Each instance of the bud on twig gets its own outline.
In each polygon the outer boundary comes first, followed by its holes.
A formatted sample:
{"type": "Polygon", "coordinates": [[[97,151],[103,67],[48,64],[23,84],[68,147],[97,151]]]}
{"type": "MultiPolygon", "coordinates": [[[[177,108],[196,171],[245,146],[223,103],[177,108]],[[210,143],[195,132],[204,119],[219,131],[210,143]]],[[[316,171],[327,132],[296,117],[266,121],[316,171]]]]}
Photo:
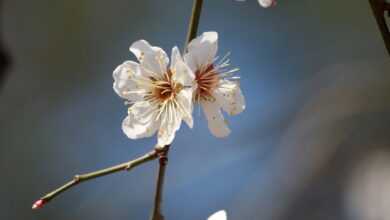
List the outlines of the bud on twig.
{"type": "Polygon", "coordinates": [[[46,203],[47,201],[43,199],[40,199],[35,202],[34,203],[32,207],[33,210],[39,209],[43,207],[46,203]]]}

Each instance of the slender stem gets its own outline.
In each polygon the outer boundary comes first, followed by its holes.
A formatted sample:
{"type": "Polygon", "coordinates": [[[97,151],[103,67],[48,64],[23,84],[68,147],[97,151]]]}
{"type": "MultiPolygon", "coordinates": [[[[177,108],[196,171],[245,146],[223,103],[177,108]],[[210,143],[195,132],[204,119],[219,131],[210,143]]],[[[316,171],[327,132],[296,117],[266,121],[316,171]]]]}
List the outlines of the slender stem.
{"type": "Polygon", "coordinates": [[[390,32],[387,22],[386,24],[385,13],[386,12],[390,13],[390,3],[385,2],[385,0],[369,0],[371,7],[377,23],[381,32],[381,34],[388,52],[390,56],[390,32]]]}
{"type": "Polygon", "coordinates": [[[114,166],[110,167],[100,170],[84,174],[79,175],[75,175],[73,179],[62,186],[49,193],[42,197],[37,201],[40,205],[34,204],[33,208],[40,208],[43,204],[48,202],[54,198],[72,187],[77,185],[80,183],[100,177],[121,171],[128,171],[135,167],[152,160],[158,158],[159,151],[154,150],[149,152],[142,156],[130,161],[114,166]]]}
{"type": "MultiPolygon", "coordinates": [[[[4,85],[6,78],[6,76],[10,73],[7,71],[11,61],[10,58],[10,56],[3,43],[3,39],[4,38],[0,37],[0,93],[1,91],[1,90],[4,85]]],[[[4,11],[3,6],[3,1],[0,0],[0,14],[4,11]]],[[[3,36],[3,33],[1,33],[0,36],[3,36]]]]}
{"type": "Polygon", "coordinates": [[[156,188],[154,201],[154,205],[152,211],[151,220],[164,220],[164,217],[162,213],[162,207],[161,209],[163,194],[163,189],[166,170],[167,163],[168,161],[168,157],[169,145],[167,145],[159,150],[160,152],[158,153],[159,161],[159,168],[158,172],[156,188]]]}
{"type": "Polygon", "coordinates": [[[192,13],[189,24],[187,37],[186,44],[185,48],[186,48],[190,41],[196,37],[200,19],[203,2],[203,0],[194,0],[193,4],[192,13]]]}

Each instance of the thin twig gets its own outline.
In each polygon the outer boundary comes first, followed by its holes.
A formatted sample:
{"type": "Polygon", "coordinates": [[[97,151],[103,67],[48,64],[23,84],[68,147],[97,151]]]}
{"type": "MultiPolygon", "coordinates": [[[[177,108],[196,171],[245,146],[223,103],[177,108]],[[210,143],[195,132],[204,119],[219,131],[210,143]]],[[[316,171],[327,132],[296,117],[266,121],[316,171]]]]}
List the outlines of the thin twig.
{"type": "Polygon", "coordinates": [[[91,180],[96,178],[114,173],[121,171],[128,171],[133,168],[137,166],[152,160],[158,158],[159,152],[158,150],[153,150],[142,156],[133,160],[114,166],[110,167],[100,170],[84,174],[79,175],[75,175],[73,179],[67,183],[51,192],[42,197],[37,201],[34,204],[32,208],[35,209],[41,208],[44,204],[48,202],[63,192],[64,192],[72,187],[77,185],[88,180],[91,180]]]}
{"type": "Polygon", "coordinates": [[[381,34],[388,52],[390,56],[390,32],[387,22],[386,24],[385,13],[386,12],[390,13],[390,3],[385,2],[385,0],[369,0],[371,7],[377,23],[381,32],[381,34]]]}
{"type": "Polygon", "coordinates": [[[165,176],[166,166],[167,166],[168,158],[169,145],[167,145],[159,150],[158,154],[159,160],[159,167],[157,180],[155,196],[154,201],[154,205],[152,211],[151,220],[164,220],[164,217],[162,213],[162,209],[161,207],[163,195],[163,188],[165,176]]]}
{"type": "Polygon", "coordinates": [[[187,38],[185,46],[186,49],[190,41],[196,37],[199,24],[199,22],[201,14],[203,2],[203,0],[194,0],[193,4],[192,13],[189,24],[188,29],[187,38]]]}
{"type": "MultiPolygon", "coordinates": [[[[8,53],[8,52],[3,44],[3,41],[2,34],[1,32],[0,41],[0,93],[1,91],[1,90],[4,85],[6,78],[6,76],[10,73],[7,71],[10,64],[10,56],[8,53]]],[[[1,12],[5,11],[4,10],[2,6],[3,6],[3,1],[0,0],[0,12],[1,10],[0,15],[2,15],[1,12]]]]}

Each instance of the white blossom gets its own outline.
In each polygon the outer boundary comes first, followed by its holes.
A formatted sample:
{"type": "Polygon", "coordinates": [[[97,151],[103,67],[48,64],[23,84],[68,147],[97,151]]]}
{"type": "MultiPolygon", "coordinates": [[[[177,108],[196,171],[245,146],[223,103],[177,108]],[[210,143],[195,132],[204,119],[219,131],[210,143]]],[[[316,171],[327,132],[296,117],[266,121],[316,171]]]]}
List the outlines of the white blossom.
{"type": "Polygon", "coordinates": [[[262,7],[267,8],[273,6],[275,6],[277,4],[276,0],[258,0],[258,2],[262,7]]]}
{"type": "MultiPolygon", "coordinates": [[[[278,3],[277,2],[276,0],[258,0],[258,2],[262,7],[266,8],[274,6],[278,3]]],[[[245,0],[236,0],[239,1],[247,1],[245,0]]]]}
{"type": "Polygon", "coordinates": [[[118,95],[124,99],[129,106],[128,111],[128,116],[123,120],[122,129],[129,138],[135,139],[153,136],[158,131],[158,146],[162,147],[171,143],[175,136],[175,133],[180,127],[182,119],[187,123],[189,127],[193,127],[192,110],[192,98],[193,90],[192,83],[194,79],[193,73],[184,62],[177,47],[172,48],[171,62],[168,67],[169,60],[168,56],[161,48],[152,46],[146,40],[139,40],[131,45],[130,50],[137,58],[139,62],[127,61],[120,65],[114,70],[113,75],[114,81],[113,88],[118,95]]]}
{"type": "Polygon", "coordinates": [[[227,220],[227,215],[225,210],[220,210],[222,211],[219,211],[215,213],[208,218],[208,220],[227,220]]]}
{"type": "Polygon", "coordinates": [[[218,46],[218,34],[215,32],[205,32],[190,42],[187,49],[187,53],[184,55],[184,59],[187,64],[195,74],[195,78],[196,88],[193,100],[201,105],[208,121],[208,126],[212,134],[217,137],[225,137],[229,135],[230,130],[222,113],[221,110],[225,111],[230,115],[235,115],[242,112],[245,108],[245,101],[241,91],[238,78],[233,75],[239,69],[233,69],[229,70],[225,69],[229,66],[229,60],[227,55],[218,61],[218,57],[216,57],[218,46]]]}

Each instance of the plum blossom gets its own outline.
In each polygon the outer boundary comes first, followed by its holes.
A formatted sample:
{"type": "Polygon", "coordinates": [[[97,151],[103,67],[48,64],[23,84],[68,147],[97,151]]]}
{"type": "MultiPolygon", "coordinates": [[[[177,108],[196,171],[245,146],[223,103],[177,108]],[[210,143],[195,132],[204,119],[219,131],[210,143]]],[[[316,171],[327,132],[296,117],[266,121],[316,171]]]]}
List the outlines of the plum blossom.
{"type": "Polygon", "coordinates": [[[225,210],[220,210],[222,211],[219,211],[215,213],[208,218],[208,220],[227,220],[227,215],[225,210]]]}
{"type": "Polygon", "coordinates": [[[258,2],[262,7],[266,8],[274,6],[278,3],[277,2],[276,0],[258,0],[258,2]]]}
{"type": "Polygon", "coordinates": [[[182,119],[186,122],[189,127],[193,127],[192,111],[193,105],[192,100],[194,75],[190,68],[185,64],[177,47],[172,48],[171,61],[168,67],[169,59],[166,53],[160,47],[151,46],[146,40],[139,40],[131,45],[130,50],[137,58],[139,62],[130,61],[126,61],[115,69],[113,73],[114,82],[113,89],[121,98],[125,99],[129,106],[128,111],[128,116],[122,121],[122,130],[130,139],[135,139],[153,136],[157,131],[158,135],[158,146],[162,147],[171,143],[175,137],[175,133],[180,127],[182,119]]]}
{"type": "MultiPolygon", "coordinates": [[[[276,5],[277,3],[277,1],[275,0],[258,0],[258,2],[260,5],[261,6],[265,8],[268,8],[276,5]]],[[[245,0],[236,0],[239,1],[247,1],[245,0]]]]}
{"type": "Polygon", "coordinates": [[[229,60],[227,55],[218,61],[218,57],[216,57],[218,46],[218,34],[215,32],[204,32],[188,44],[187,51],[184,56],[184,60],[195,75],[196,90],[194,92],[194,102],[199,103],[202,107],[208,122],[209,129],[214,136],[219,137],[225,137],[230,134],[230,130],[224,117],[221,111],[222,110],[226,112],[230,115],[235,115],[241,113],[245,108],[245,101],[241,91],[238,78],[233,75],[238,69],[225,70],[229,65],[229,60]]]}

